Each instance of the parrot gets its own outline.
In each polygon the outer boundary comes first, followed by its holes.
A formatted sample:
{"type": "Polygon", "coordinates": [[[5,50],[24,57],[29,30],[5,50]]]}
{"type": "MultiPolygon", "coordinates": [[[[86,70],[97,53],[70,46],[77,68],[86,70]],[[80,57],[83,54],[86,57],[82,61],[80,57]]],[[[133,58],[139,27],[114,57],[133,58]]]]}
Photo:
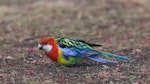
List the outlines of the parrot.
{"type": "Polygon", "coordinates": [[[130,61],[134,59],[132,58],[131,58],[124,56],[119,55],[110,53],[108,52],[97,50],[96,51],[93,47],[101,46],[103,45],[95,44],[91,44],[86,42],[82,40],[75,39],[66,37],[62,37],[46,36],[48,37],[44,37],[40,38],[38,45],[38,47],[40,50],[44,50],[47,57],[56,62],[63,65],[70,65],[82,60],[82,59],[86,58],[102,63],[118,63],[118,61],[117,61],[106,59],[106,57],[112,57],[120,59],[130,61]]]}

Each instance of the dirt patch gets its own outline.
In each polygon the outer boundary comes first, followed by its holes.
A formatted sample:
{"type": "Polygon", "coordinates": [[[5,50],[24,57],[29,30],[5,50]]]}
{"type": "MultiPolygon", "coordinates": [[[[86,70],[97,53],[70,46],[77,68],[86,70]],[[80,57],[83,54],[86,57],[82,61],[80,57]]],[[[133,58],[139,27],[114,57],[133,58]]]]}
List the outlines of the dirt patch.
{"type": "Polygon", "coordinates": [[[47,84],[51,83],[56,84],[68,84],[66,83],[73,84],[79,83],[92,84],[97,84],[101,83],[106,84],[148,84],[150,81],[150,64],[149,60],[150,50],[149,45],[150,47],[150,32],[149,28],[150,24],[150,12],[149,7],[148,0],[131,0],[123,1],[115,0],[111,1],[99,0],[82,0],[84,1],[76,0],[46,0],[42,1],[32,0],[33,1],[27,0],[23,1],[17,0],[0,0],[0,19],[0,72],[0,83],[6,84],[10,83],[21,84],[29,84],[36,83],[38,84],[43,83],[47,84]],[[120,64],[103,64],[99,63],[86,59],[81,62],[75,64],[68,67],[62,66],[52,61],[45,56],[43,52],[38,50],[37,46],[39,38],[45,36],[63,36],[76,38],[85,40],[88,42],[101,44],[104,46],[101,48],[96,48],[96,49],[110,52],[127,56],[136,59],[131,62],[120,61],[120,64]]]}

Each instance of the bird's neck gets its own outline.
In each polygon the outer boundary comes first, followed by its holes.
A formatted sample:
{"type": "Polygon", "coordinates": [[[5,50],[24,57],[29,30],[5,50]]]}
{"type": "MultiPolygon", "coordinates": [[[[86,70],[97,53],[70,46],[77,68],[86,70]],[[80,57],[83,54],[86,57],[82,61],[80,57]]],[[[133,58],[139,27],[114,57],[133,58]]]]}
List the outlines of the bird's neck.
{"type": "Polygon", "coordinates": [[[52,58],[52,60],[57,62],[57,57],[59,56],[58,51],[58,47],[54,39],[54,42],[50,45],[54,45],[51,47],[53,47],[51,51],[50,52],[46,52],[46,54],[51,60],[52,58]]]}

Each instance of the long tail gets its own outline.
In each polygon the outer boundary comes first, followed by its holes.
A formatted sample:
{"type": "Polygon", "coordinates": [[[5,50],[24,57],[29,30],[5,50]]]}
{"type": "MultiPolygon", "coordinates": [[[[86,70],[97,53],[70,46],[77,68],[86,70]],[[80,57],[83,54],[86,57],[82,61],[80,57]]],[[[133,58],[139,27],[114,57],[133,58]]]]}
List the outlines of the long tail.
{"type": "Polygon", "coordinates": [[[129,60],[130,61],[134,59],[123,56],[119,55],[106,52],[100,51],[102,55],[107,56],[113,57],[125,60],[129,60]]]}
{"type": "Polygon", "coordinates": [[[113,61],[104,59],[100,57],[96,56],[92,55],[94,56],[88,56],[89,59],[99,62],[104,63],[119,63],[117,61],[113,61]]]}
{"type": "Polygon", "coordinates": [[[113,63],[117,63],[117,61],[108,60],[101,57],[113,57],[118,58],[123,60],[127,60],[130,61],[134,59],[123,56],[119,55],[106,52],[94,50],[83,50],[82,52],[81,50],[81,55],[85,55],[86,56],[90,59],[100,62],[104,63],[108,63],[112,62],[113,63]]]}

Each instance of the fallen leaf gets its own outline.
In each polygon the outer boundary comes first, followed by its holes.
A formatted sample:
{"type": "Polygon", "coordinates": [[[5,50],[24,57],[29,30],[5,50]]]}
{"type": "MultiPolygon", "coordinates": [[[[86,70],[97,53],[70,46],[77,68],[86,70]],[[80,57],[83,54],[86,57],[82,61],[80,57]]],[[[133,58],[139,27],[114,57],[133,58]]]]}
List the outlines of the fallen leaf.
{"type": "Polygon", "coordinates": [[[111,42],[110,38],[109,37],[105,37],[104,40],[105,43],[107,44],[111,42]]]}
{"type": "Polygon", "coordinates": [[[35,48],[27,48],[26,50],[29,52],[36,52],[38,50],[35,48]]]}
{"type": "Polygon", "coordinates": [[[132,84],[141,84],[139,82],[135,82],[132,84]]]}
{"type": "Polygon", "coordinates": [[[131,75],[127,78],[129,78],[132,83],[135,79],[137,77],[133,75],[131,75]]]}
{"type": "Polygon", "coordinates": [[[149,69],[145,68],[141,68],[140,71],[143,72],[147,71],[149,69]]]}
{"type": "Polygon", "coordinates": [[[143,40],[145,41],[140,41],[139,44],[143,44],[150,43],[150,40],[143,40]]]}
{"type": "Polygon", "coordinates": [[[133,50],[132,53],[132,54],[139,53],[143,50],[136,48],[138,49],[133,50]]]}
{"type": "Polygon", "coordinates": [[[108,69],[111,68],[105,65],[103,65],[104,69],[108,69]]]}
{"type": "Polygon", "coordinates": [[[140,2],[136,1],[133,1],[132,4],[133,6],[137,6],[141,5],[140,2]]]}
{"type": "Polygon", "coordinates": [[[144,23],[142,24],[141,24],[139,28],[142,29],[149,28],[150,24],[148,23],[144,23]]]}
{"type": "Polygon", "coordinates": [[[7,56],[6,59],[12,59],[12,57],[11,56],[7,56]]]}
{"type": "Polygon", "coordinates": [[[0,74],[0,77],[4,77],[4,74],[0,74]]]}
{"type": "Polygon", "coordinates": [[[30,70],[29,72],[31,76],[32,75],[35,73],[34,70],[30,70]]]}
{"type": "Polygon", "coordinates": [[[66,80],[65,75],[61,75],[59,79],[59,82],[65,82],[65,78],[66,80]]]}
{"type": "Polygon", "coordinates": [[[11,25],[7,25],[7,32],[13,32],[14,30],[14,29],[11,25]]]}
{"type": "Polygon", "coordinates": [[[99,72],[99,75],[102,77],[110,77],[110,73],[105,71],[106,70],[99,72]]]}

